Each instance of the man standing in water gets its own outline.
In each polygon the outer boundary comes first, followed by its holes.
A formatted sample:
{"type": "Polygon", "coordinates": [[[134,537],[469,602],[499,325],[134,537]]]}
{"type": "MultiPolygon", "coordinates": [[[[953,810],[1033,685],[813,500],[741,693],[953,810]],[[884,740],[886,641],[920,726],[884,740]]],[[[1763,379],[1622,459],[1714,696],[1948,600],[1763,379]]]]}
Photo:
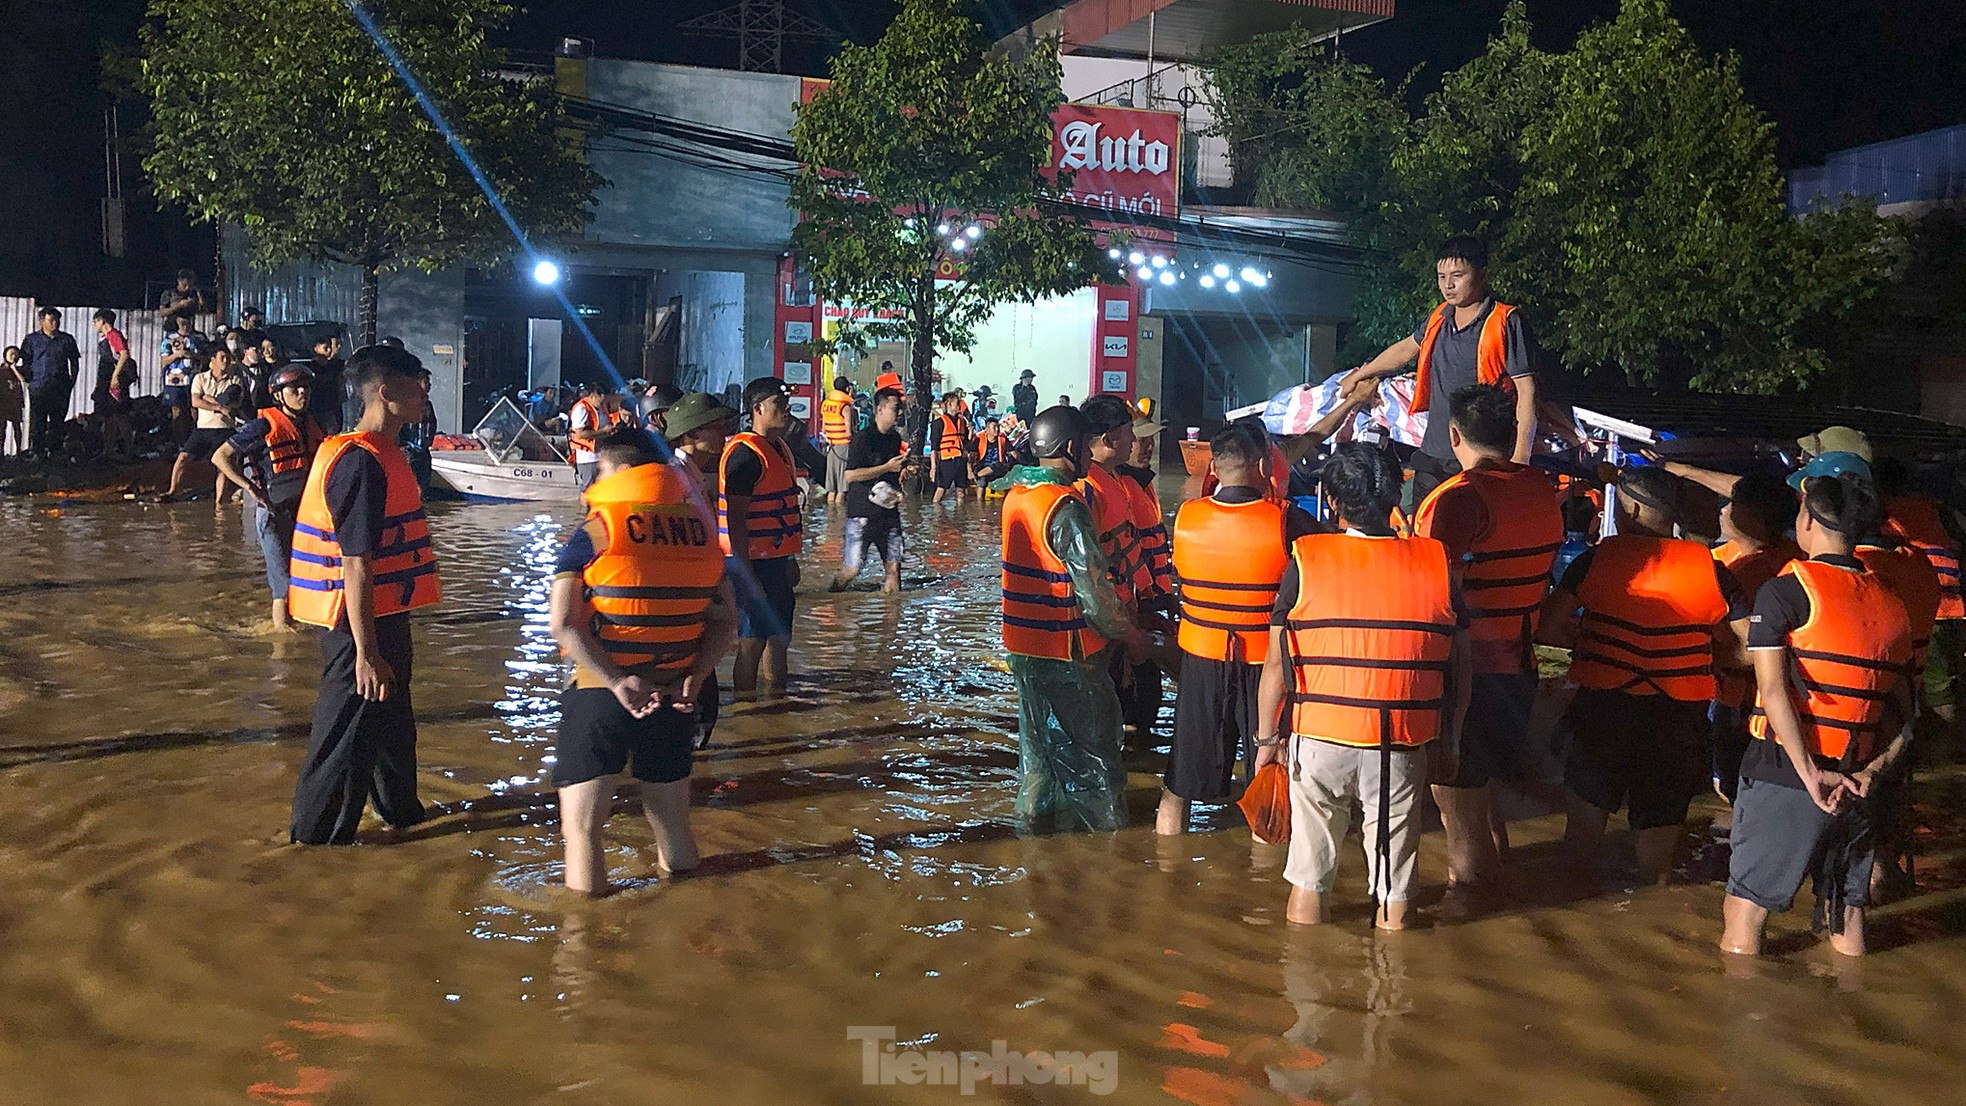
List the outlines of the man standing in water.
{"type": "Polygon", "coordinates": [[[1063,405],[1042,412],[1033,423],[1030,445],[1038,464],[1012,469],[1002,511],[1002,636],[1019,698],[1020,776],[1017,817],[1022,832],[1077,829],[1114,830],[1126,825],[1120,706],[1103,653],[1114,646],[1143,653],[1147,644],[1115,592],[1086,507],[1074,484],[1082,466],[1088,427],[1079,411],[1063,405]]]}
{"type": "Polygon", "coordinates": [[[594,895],[605,894],[608,882],[603,837],[619,772],[632,768],[665,874],[694,869],[700,857],[688,820],[689,783],[701,695],[715,695],[715,668],[737,637],[734,607],[708,510],[702,505],[688,474],[662,460],[656,443],[646,430],[622,425],[596,436],[598,477],[583,496],[590,513],[562,547],[550,596],[550,619],[555,637],[574,666],[573,684],[564,692],[553,779],[559,793],[568,889],[594,895]]]}
{"type": "Polygon", "coordinates": [[[1506,460],[1527,465],[1535,442],[1537,383],[1534,373],[1535,346],[1526,322],[1517,308],[1495,301],[1489,287],[1487,245],[1473,236],[1457,235],[1444,242],[1437,253],[1437,279],[1443,301],[1413,335],[1400,340],[1341,381],[1347,398],[1361,398],[1379,379],[1395,375],[1417,362],[1417,375],[1412,411],[1431,413],[1421,449],[1412,459],[1413,476],[1404,499],[1410,510],[1460,467],[1449,441],[1449,398],[1459,389],[1477,383],[1498,385],[1513,395],[1517,435],[1506,460]]]}
{"type": "Polygon", "coordinates": [[[743,393],[752,428],[729,438],[720,461],[719,527],[740,605],[739,641],[733,676],[734,694],[748,696],[755,693],[761,681],[770,693],[782,693],[788,678],[790,637],[800,573],[798,558],[803,542],[803,520],[793,456],[784,439],[793,423],[786,386],[774,376],[750,381],[743,393]]]}
{"type": "Polygon", "coordinates": [[[255,524],[272,598],[272,621],[275,628],[285,632],[294,629],[288,608],[289,573],[297,508],[319,445],[327,436],[311,413],[311,382],[306,368],[292,364],[276,372],[269,387],[273,402],[215,452],[212,462],[223,477],[251,494],[256,505],[255,524]],[[250,475],[242,465],[242,461],[251,466],[250,475]]]}
{"type": "Polygon", "coordinates": [[[1732,849],[1721,948],[1728,953],[1757,955],[1769,912],[1787,910],[1806,875],[1811,877],[1832,950],[1851,957],[1865,953],[1864,914],[1875,855],[1868,808],[1874,788],[1904,756],[1909,745],[1910,689],[1905,676],[1913,656],[1911,623],[1903,606],[1854,552],[1856,542],[1876,529],[1882,514],[1868,478],[1848,471],[1838,476],[1807,476],[1802,482],[1803,501],[1794,521],[1797,542],[1808,559],[1790,562],[1755,598],[1747,643],[1758,687],[1749,748],[1742,759],[1731,834],[1732,849]]]}
{"type": "Polygon", "coordinates": [[[899,594],[903,538],[899,514],[899,476],[909,457],[897,428],[902,402],[901,392],[885,389],[875,393],[872,425],[853,433],[843,472],[847,513],[840,569],[829,587],[833,592],[844,591],[860,573],[868,550],[873,550],[880,558],[884,567],[883,594],[899,594]]]}
{"type": "Polygon", "coordinates": [[[310,743],[296,786],[290,839],[303,844],[352,844],[365,806],[372,800],[382,821],[399,831],[424,819],[416,782],[416,727],[411,696],[412,654],[409,612],[438,603],[441,587],[418,485],[397,440],[404,427],[421,420],[427,400],[420,360],[403,350],[377,345],[358,350],[347,365],[365,404],[354,431],[325,439],[309,474],[298,510],[288,602],[293,619],[321,628],[323,670],[310,743]]]}

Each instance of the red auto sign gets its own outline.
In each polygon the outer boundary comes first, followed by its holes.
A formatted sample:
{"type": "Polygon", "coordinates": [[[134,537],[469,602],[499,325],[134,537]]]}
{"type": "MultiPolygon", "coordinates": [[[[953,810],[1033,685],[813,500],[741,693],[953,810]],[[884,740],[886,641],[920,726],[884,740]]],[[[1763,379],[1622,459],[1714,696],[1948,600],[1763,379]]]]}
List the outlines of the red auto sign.
{"type": "MultiPolygon", "coordinates": [[[[1178,213],[1181,175],[1180,117],[1174,113],[1067,102],[1055,112],[1051,172],[1066,168],[1073,174],[1070,198],[1076,203],[1113,213],[1111,222],[1123,224],[1136,215],[1171,218],[1178,213]]],[[[1158,237],[1151,233],[1141,233],[1140,237],[1158,237]]]]}

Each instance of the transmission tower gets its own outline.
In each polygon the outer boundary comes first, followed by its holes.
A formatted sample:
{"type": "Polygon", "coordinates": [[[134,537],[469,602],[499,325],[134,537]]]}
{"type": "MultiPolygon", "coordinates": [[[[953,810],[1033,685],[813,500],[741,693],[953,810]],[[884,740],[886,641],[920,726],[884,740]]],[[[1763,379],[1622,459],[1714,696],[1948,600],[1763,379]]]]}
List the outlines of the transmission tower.
{"type": "Polygon", "coordinates": [[[710,37],[735,38],[737,43],[737,68],[743,71],[775,73],[782,72],[783,41],[788,37],[838,40],[846,37],[839,32],[802,14],[788,10],[780,0],[739,0],[732,6],[684,21],[677,26],[684,32],[710,37]]]}

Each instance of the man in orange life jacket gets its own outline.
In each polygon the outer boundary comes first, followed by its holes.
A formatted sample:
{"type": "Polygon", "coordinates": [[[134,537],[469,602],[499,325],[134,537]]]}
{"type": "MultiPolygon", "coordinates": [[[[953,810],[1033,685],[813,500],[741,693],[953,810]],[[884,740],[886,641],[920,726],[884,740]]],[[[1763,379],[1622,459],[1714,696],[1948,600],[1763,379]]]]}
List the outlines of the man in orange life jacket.
{"type": "Polygon", "coordinates": [[[620,421],[618,401],[611,401],[609,391],[591,383],[584,383],[579,386],[580,397],[568,412],[570,444],[578,489],[583,490],[596,478],[596,458],[593,448],[594,441],[601,431],[620,421]]]}
{"type": "Polygon", "coordinates": [[[1281,759],[1291,767],[1291,833],[1284,875],[1291,886],[1286,915],[1295,924],[1322,924],[1354,801],[1363,807],[1368,879],[1379,929],[1404,929],[1417,879],[1420,789],[1442,766],[1439,759],[1454,742],[1467,710],[1471,674],[1468,643],[1445,547],[1433,539],[1400,537],[1389,522],[1401,490],[1400,470],[1386,454],[1362,442],[1339,445],[1322,469],[1324,490],[1344,532],[1298,537],[1279,584],[1260,683],[1256,767],[1281,759]]]}
{"type": "Polygon", "coordinates": [[[771,693],[783,692],[788,676],[790,639],[800,573],[798,557],[803,545],[803,520],[793,457],[784,439],[793,423],[787,390],[781,379],[766,377],[751,381],[744,390],[744,402],[751,419],[750,430],[731,436],[724,449],[720,467],[719,526],[740,609],[739,640],[733,674],[734,694],[751,696],[761,681],[771,693]]]}
{"type": "Polygon", "coordinates": [[[1191,802],[1224,803],[1235,797],[1234,768],[1253,756],[1258,727],[1257,684],[1270,647],[1270,616],[1295,538],[1325,530],[1305,512],[1267,495],[1269,454],[1267,437],[1244,424],[1232,423],[1212,435],[1210,467],[1218,485],[1212,496],[1183,504],[1175,519],[1172,558],[1180,589],[1179,645],[1181,656],[1172,742],[1157,819],[1158,834],[1185,833],[1191,802]]]}
{"type": "Polygon", "coordinates": [[[1342,384],[1348,397],[1375,389],[1377,380],[1403,372],[1408,365],[1419,365],[1412,410],[1431,412],[1421,450],[1411,459],[1414,476],[1404,501],[1410,510],[1458,467],[1448,440],[1448,399],[1460,388],[1477,383],[1501,385],[1513,393],[1517,424],[1516,439],[1506,459],[1525,465],[1530,460],[1536,433],[1537,381],[1533,370],[1537,354],[1534,340],[1520,310],[1494,301],[1489,286],[1487,245],[1475,237],[1458,235],[1447,240],[1437,252],[1438,285],[1443,301],[1413,335],[1399,341],[1345,377],[1342,384]]]}
{"type": "Polygon", "coordinates": [[[1826,923],[1832,950],[1852,957],[1865,952],[1863,907],[1867,906],[1873,853],[1867,809],[1877,781],[1903,759],[1909,747],[1911,623],[1902,605],[1854,553],[1855,540],[1875,529],[1881,512],[1868,478],[1847,474],[1805,478],[1795,524],[1797,540],[1809,559],[1793,562],[1761,590],[1746,631],[1758,689],[1751,731],[1756,739],[1743,758],[1731,836],[1732,852],[1720,947],[1731,954],[1758,955],[1768,913],[1788,909],[1805,876],[1812,876],[1820,920],[1826,923]]]}
{"type": "MultiPolygon", "coordinates": [[[[1115,467],[1131,458],[1135,410],[1119,395],[1105,394],[1089,398],[1079,408],[1088,428],[1084,468],[1077,487],[1093,518],[1095,530],[1117,592],[1136,624],[1149,631],[1173,631],[1168,616],[1173,601],[1170,574],[1155,582],[1146,552],[1147,498],[1137,484],[1117,475],[1115,467]]],[[[1114,652],[1113,682],[1119,695],[1127,728],[1136,733],[1145,733],[1157,715],[1163,692],[1161,671],[1152,660],[1114,652]]],[[[1157,502],[1150,513],[1158,519],[1157,502]]]]}
{"type": "Polygon", "coordinates": [[[255,523],[272,599],[272,622],[277,629],[288,632],[294,628],[288,611],[287,598],[296,510],[319,444],[327,436],[310,413],[311,377],[306,367],[292,364],[275,373],[268,388],[274,402],[218,449],[212,461],[222,476],[249,492],[257,505],[255,523]]]}
{"type": "Polygon", "coordinates": [[[832,388],[820,405],[820,435],[826,446],[827,464],[825,478],[829,502],[838,503],[844,502],[846,491],[846,459],[854,433],[858,429],[852,394],[852,383],[847,377],[839,376],[832,381],[832,388]]]}
{"type": "Polygon", "coordinates": [[[1713,673],[1716,648],[1730,658],[1740,649],[1730,619],[1750,612],[1731,573],[1702,544],[1672,538],[1678,513],[1676,480],[1656,465],[1628,469],[1617,487],[1618,532],[1574,560],[1543,607],[1539,641],[1574,649],[1568,679],[1579,688],[1567,714],[1572,738],[1563,773],[1570,795],[1562,857],[1580,872],[1590,866],[1611,814],[1627,806],[1642,882],[1665,884],[1690,801],[1707,775],[1704,753],[1708,709],[1717,688],[1713,673]]]}
{"type": "Polygon", "coordinates": [[[325,439],[308,476],[297,512],[288,602],[293,619],[321,628],[323,670],[310,741],[295,790],[291,839],[304,844],[352,844],[365,805],[372,800],[381,819],[395,830],[411,826],[425,817],[416,786],[416,728],[411,697],[412,653],[409,612],[438,602],[441,589],[419,488],[396,439],[404,427],[421,419],[427,399],[420,360],[401,349],[378,345],[357,350],[347,365],[365,406],[352,432],[325,439]]]}
{"type": "Polygon", "coordinates": [[[1875,484],[1884,514],[1883,535],[1924,552],[1939,578],[1941,597],[1928,649],[1922,689],[1922,706],[1948,729],[1956,722],[1962,680],[1966,682],[1966,587],[1962,586],[1960,543],[1945,523],[1945,513],[1935,497],[1913,493],[1905,464],[1895,458],[1883,458],[1875,465],[1875,484]]]}
{"type": "Polygon", "coordinates": [[[930,439],[928,448],[935,490],[932,502],[941,503],[946,492],[954,491],[956,499],[961,500],[964,491],[972,486],[971,473],[970,423],[963,413],[960,395],[954,391],[942,395],[940,412],[929,422],[930,439]]]}
{"type": "Polygon", "coordinates": [[[1087,425],[1078,410],[1062,405],[1042,411],[1034,422],[1029,446],[1038,464],[1012,469],[1002,510],[1002,635],[1019,701],[1020,788],[1015,812],[1022,832],[1077,829],[1114,830],[1126,825],[1125,768],[1121,758],[1121,715],[1105,651],[1142,653],[1149,644],[1116,594],[1086,506],[1073,482],[1083,462],[1087,425]]]}
{"type": "MultiPolygon", "coordinates": [[[[1778,475],[1754,471],[1734,482],[1718,516],[1724,544],[1712,549],[1715,560],[1730,571],[1740,588],[1743,602],[1751,607],[1762,586],[1779,574],[1789,563],[1803,556],[1800,549],[1785,534],[1793,522],[1796,495],[1778,475]]],[[[1709,757],[1714,788],[1731,803],[1738,783],[1741,758],[1749,743],[1748,725],[1754,688],[1753,669],[1730,657],[1716,659],[1716,696],[1710,716],[1709,757]]]]}
{"type": "Polygon", "coordinates": [[[550,626],[573,667],[573,681],[564,693],[553,774],[566,842],[566,883],[573,891],[603,895],[608,884],[603,841],[618,774],[629,768],[640,786],[643,811],[654,833],[659,867],[668,874],[694,868],[700,857],[689,823],[689,780],[702,696],[715,696],[715,667],[736,641],[736,614],[711,511],[684,470],[664,462],[655,440],[645,430],[624,426],[603,431],[596,439],[598,478],[583,495],[590,514],[562,546],[550,595],[550,626]]]}
{"type": "Polygon", "coordinates": [[[1432,790],[1447,832],[1450,887],[1471,891],[1494,886],[1506,845],[1506,826],[1494,813],[1492,781],[1509,782],[1553,803],[1563,799],[1553,758],[1529,739],[1530,717],[1538,686],[1533,640],[1555,557],[1563,539],[1563,522],[1552,484],[1541,471],[1508,460],[1517,439],[1513,399],[1497,386],[1476,384],[1455,391],[1446,410],[1450,443],[1461,471],[1443,481],[1417,508],[1413,533],[1442,542],[1468,607],[1473,675],[1470,710],[1458,750],[1456,775],[1432,790]]]}

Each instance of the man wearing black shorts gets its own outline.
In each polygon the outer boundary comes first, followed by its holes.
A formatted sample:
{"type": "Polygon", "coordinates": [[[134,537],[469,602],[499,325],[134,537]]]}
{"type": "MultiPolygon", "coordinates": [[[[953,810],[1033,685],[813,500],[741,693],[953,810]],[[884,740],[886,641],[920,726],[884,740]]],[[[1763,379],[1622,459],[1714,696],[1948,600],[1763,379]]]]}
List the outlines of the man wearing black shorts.
{"type": "Polygon", "coordinates": [[[597,477],[584,496],[591,512],[562,547],[550,596],[550,617],[555,636],[575,666],[572,684],[564,693],[553,779],[559,790],[562,828],[567,841],[566,882],[572,891],[598,895],[608,890],[602,835],[611,810],[616,775],[626,769],[639,781],[644,812],[654,832],[659,866],[668,874],[695,868],[700,858],[688,821],[689,784],[700,694],[714,694],[715,667],[736,639],[734,607],[711,517],[686,472],[664,462],[651,435],[638,427],[620,426],[596,435],[597,477]]]}
{"type": "Polygon", "coordinates": [[[1181,622],[1177,636],[1182,655],[1172,743],[1156,825],[1158,834],[1186,833],[1191,802],[1225,803],[1236,795],[1235,767],[1253,756],[1258,723],[1257,685],[1269,646],[1269,619],[1279,583],[1290,568],[1289,546],[1299,537],[1326,529],[1300,509],[1264,497],[1269,483],[1267,441],[1243,424],[1230,424],[1211,438],[1211,470],[1219,485],[1210,497],[1186,503],[1176,517],[1172,541],[1175,570],[1180,583],[1181,622]]]}
{"type": "Polygon", "coordinates": [[[1442,541],[1468,606],[1473,673],[1471,705],[1460,737],[1455,778],[1432,788],[1448,839],[1449,887],[1472,890],[1494,884],[1507,843],[1506,826],[1493,806],[1493,781],[1510,782],[1548,802],[1563,802],[1552,754],[1529,740],[1530,718],[1538,687],[1532,640],[1564,528],[1553,485],[1539,470],[1509,460],[1517,438],[1514,402],[1500,387],[1476,384],[1452,392],[1449,403],[1448,440],[1460,469],[1423,500],[1415,516],[1414,534],[1442,541]]]}
{"type": "Polygon", "coordinates": [[[1690,803],[1706,780],[1705,739],[1708,706],[1715,692],[1714,653],[1720,647],[1731,658],[1741,647],[1729,624],[1749,613],[1736,580],[1698,543],[1671,538],[1678,512],[1676,480],[1655,465],[1627,470],[1616,487],[1618,532],[1575,560],[1543,606],[1539,641],[1574,648],[1568,679],[1579,688],[1568,714],[1572,741],[1563,765],[1570,796],[1562,856],[1573,870],[1589,868],[1612,813],[1627,808],[1642,882],[1664,885],[1670,877],[1673,856],[1690,803]]]}
{"type": "Polygon", "coordinates": [[[843,592],[860,572],[869,549],[878,555],[884,567],[883,594],[898,594],[903,543],[899,511],[899,475],[908,458],[897,427],[903,398],[899,391],[884,388],[875,394],[872,424],[854,432],[847,448],[842,477],[847,511],[841,565],[828,590],[843,592]]]}

